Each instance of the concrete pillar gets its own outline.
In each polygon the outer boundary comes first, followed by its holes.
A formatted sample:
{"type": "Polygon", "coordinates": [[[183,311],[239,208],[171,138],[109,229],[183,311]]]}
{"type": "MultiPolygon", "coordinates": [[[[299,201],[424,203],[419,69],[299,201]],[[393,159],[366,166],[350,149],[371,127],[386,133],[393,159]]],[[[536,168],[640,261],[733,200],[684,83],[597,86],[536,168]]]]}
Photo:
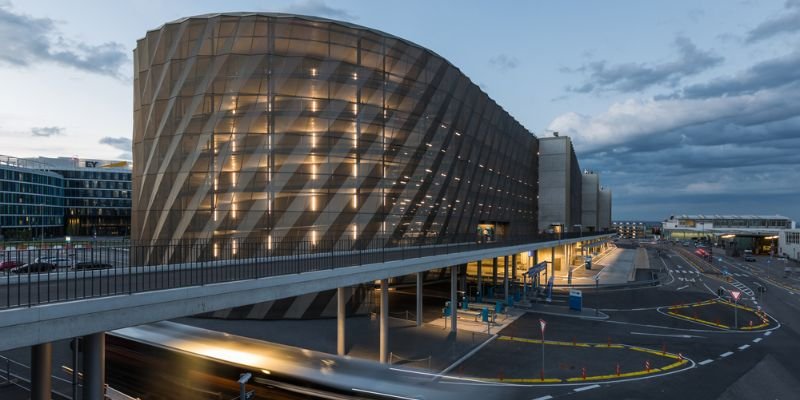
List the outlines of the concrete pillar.
{"type": "Polygon", "coordinates": [[[458,308],[457,287],[457,277],[458,265],[450,266],[451,272],[451,292],[450,296],[451,312],[451,332],[456,332],[457,328],[457,312],[458,308]]]}
{"type": "Polygon", "coordinates": [[[42,343],[31,347],[31,400],[51,400],[51,390],[52,382],[51,378],[52,360],[52,343],[42,343]]]}
{"type": "Polygon", "coordinates": [[[380,339],[379,341],[380,345],[380,362],[385,364],[389,362],[388,358],[389,354],[388,349],[388,294],[388,279],[382,279],[380,286],[380,327],[379,331],[380,339]]]}
{"type": "Polygon", "coordinates": [[[94,334],[83,336],[83,375],[84,379],[83,394],[83,400],[104,400],[105,370],[105,332],[100,332],[94,334]]]}
{"type": "Polygon", "coordinates": [[[504,297],[504,301],[507,301],[509,296],[509,258],[508,256],[504,256],[504,297]]]}
{"type": "Polygon", "coordinates": [[[512,264],[511,262],[512,267],[511,278],[513,283],[516,279],[517,275],[517,267],[518,253],[517,255],[516,253],[512,255],[512,264]]]}
{"type": "Polygon", "coordinates": [[[346,311],[347,297],[346,288],[342,287],[337,288],[337,354],[341,356],[345,355],[346,351],[346,311]]]}
{"type": "Polygon", "coordinates": [[[466,295],[467,287],[467,274],[468,264],[465,264],[459,267],[459,290],[465,293],[466,295]]]}
{"type": "Polygon", "coordinates": [[[477,263],[477,283],[478,297],[482,298],[483,294],[482,289],[482,260],[478,260],[477,263]]]}
{"type": "Polygon", "coordinates": [[[494,258],[493,259],[493,263],[492,268],[493,266],[492,275],[492,283],[493,287],[497,287],[497,280],[498,272],[497,274],[498,268],[498,258],[496,257],[494,258]]]}
{"type": "Polygon", "coordinates": [[[418,327],[422,325],[422,317],[423,309],[422,311],[424,290],[423,285],[423,272],[418,272],[416,275],[416,324],[418,327]]]}

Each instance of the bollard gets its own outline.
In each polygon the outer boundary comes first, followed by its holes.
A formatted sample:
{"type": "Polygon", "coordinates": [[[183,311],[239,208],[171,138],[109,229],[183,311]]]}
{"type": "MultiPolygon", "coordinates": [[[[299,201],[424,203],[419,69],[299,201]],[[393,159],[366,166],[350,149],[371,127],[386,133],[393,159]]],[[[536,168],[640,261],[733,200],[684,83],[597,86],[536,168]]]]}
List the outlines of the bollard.
{"type": "Polygon", "coordinates": [[[540,369],[540,380],[543,381],[544,381],[544,373],[543,369],[540,369]]]}
{"type": "Polygon", "coordinates": [[[574,336],[572,342],[573,342],[573,346],[576,346],[576,339],[574,336]]]}
{"type": "Polygon", "coordinates": [[[611,344],[611,340],[610,337],[608,337],[607,341],[607,345],[610,349],[611,344]]]}
{"type": "Polygon", "coordinates": [[[751,319],[749,322],[749,325],[752,329],[753,323],[753,322],[751,319]]]}
{"type": "Polygon", "coordinates": [[[646,360],[645,363],[646,372],[649,373],[650,371],[650,361],[648,360],[646,360]]]}
{"type": "Polygon", "coordinates": [[[662,356],[665,355],[666,351],[666,344],[664,341],[662,344],[662,356]]]}
{"type": "Polygon", "coordinates": [[[616,374],[619,378],[621,370],[620,368],[620,364],[618,362],[616,365],[616,374]]]}
{"type": "Polygon", "coordinates": [[[582,367],[582,376],[583,380],[586,380],[586,368],[584,367],[582,367]]]}

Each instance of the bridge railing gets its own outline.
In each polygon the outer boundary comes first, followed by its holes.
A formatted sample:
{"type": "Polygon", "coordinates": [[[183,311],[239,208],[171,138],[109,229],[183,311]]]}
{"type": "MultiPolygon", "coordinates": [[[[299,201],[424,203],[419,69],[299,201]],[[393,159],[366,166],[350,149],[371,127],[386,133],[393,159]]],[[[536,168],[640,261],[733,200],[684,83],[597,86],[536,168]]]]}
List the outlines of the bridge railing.
{"type": "Polygon", "coordinates": [[[324,240],[305,240],[283,239],[279,241],[229,238],[224,240],[184,241],[157,243],[130,242],[125,245],[79,247],[69,246],[55,246],[51,248],[19,249],[4,250],[3,257],[7,260],[18,260],[25,265],[0,272],[0,309],[32,306],[42,304],[177,288],[301,273],[477,250],[582,237],[588,241],[611,232],[587,233],[545,234],[490,238],[486,236],[418,237],[398,239],[387,238],[324,240]],[[55,268],[47,269],[49,263],[57,264],[55,268]]]}

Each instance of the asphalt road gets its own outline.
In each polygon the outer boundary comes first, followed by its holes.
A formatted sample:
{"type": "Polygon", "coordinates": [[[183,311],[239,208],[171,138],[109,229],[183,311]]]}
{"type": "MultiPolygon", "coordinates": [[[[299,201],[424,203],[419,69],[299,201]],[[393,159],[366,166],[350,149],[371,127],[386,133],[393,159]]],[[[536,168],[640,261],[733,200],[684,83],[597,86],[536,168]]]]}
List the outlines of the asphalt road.
{"type": "MultiPolygon", "coordinates": [[[[717,276],[701,274],[684,258],[671,252],[659,256],[654,249],[649,251],[651,268],[663,268],[660,287],[629,290],[617,290],[598,293],[584,292],[584,305],[590,307],[598,306],[611,318],[603,321],[592,321],[530,313],[504,330],[500,334],[539,339],[539,317],[547,322],[547,339],[596,343],[618,343],[677,353],[693,362],[688,368],[677,368],[669,374],[652,374],[636,378],[594,382],[579,382],[575,385],[509,384],[502,382],[489,382],[498,398],[543,399],[564,397],[594,399],[598,398],[619,399],[794,399],[800,389],[800,334],[797,320],[800,310],[800,294],[765,280],[745,268],[739,269],[736,260],[730,260],[733,282],[727,282],[717,276]],[[766,295],[743,296],[741,304],[748,307],[760,307],[771,316],[770,325],[754,332],[722,329],[672,317],[665,312],[669,306],[715,299],[717,289],[721,286],[728,291],[746,288],[754,291],[759,284],[768,287],[766,295]]],[[[531,369],[531,364],[538,363],[536,345],[515,357],[507,357],[505,362],[486,362],[493,358],[491,343],[464,364],[468,375],[497,379],[499,368],[507,376],[509,370],[531,369]]],[[[587,350],[583,363],[613,364],[618,362],[612,354],[587,350]]],[[[549,346],[545,349],[548,363],[558,364],[561,355],[549,346]]],[[[721,312],[732,312],[733,307],[720,307],[721,312]]],[[[475,384],[465,381],[450,384],[475,384]]],[[[578,367],[573,373],[580,376],[578,367]]]]}

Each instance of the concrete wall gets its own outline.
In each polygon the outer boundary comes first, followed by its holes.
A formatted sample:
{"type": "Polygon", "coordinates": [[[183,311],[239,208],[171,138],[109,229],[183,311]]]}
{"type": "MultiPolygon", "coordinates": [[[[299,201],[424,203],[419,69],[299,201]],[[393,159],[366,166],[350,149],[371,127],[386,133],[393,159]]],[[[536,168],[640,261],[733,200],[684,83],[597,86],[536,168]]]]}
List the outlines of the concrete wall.
{"type": "Polygon", "coordinates": [[[610,229],[612,225],[611,223],[612,219],[612,194],[610,188],[601,188],[599,192],[598,201],[598,228],[602,230],[603,229],[610,229]]]}
{"type": "Polygon", "coordinates": [[[538,226],[539,231],[550,229],[551,224],[562,224],[566,232],[574,230],[573,226],[581,223],[581,201],[581,183],[579,166],[569,137],[548,137],[539,139],[539,194],[538,205],[539,209],[538,226]]]}
{"type": "Polygon", "coordinates": [[[593,231],[598,230],[599,182],[599,175],[591,172],[582,174],[582,216],[581,221],[584,230],[593,231]]]}

